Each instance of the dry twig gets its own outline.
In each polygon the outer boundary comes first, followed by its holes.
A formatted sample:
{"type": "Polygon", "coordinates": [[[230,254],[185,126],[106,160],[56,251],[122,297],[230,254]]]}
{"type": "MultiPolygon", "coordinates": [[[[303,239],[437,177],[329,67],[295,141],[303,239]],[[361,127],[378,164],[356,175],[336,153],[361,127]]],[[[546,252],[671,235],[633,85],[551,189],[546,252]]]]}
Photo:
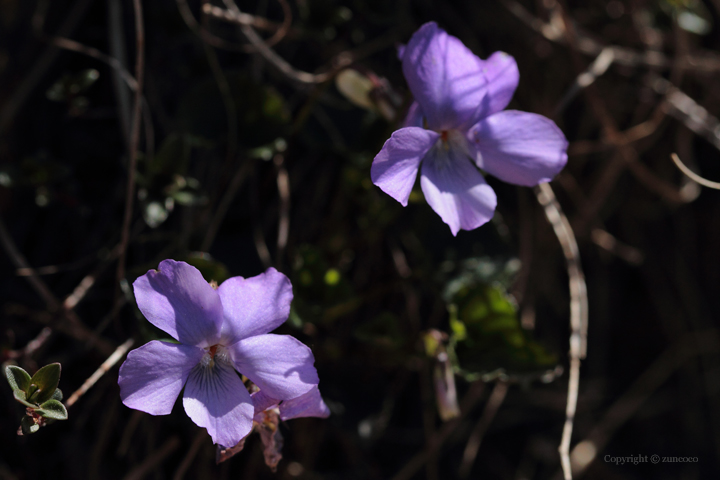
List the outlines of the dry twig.
{"type": "Polygon", "coordinates": [[[508,383],[501,380],[498,380],[487,402],[484,410],[480,418],[472,432],[464,450],[462,462],[459,469],[459,477],[464,479],[469,477],[473,465],[477,456],[483,437],[503,402],[507,393],[509,387],[508,383]]]}
{"type": "Polygon", "coordinates": [[[471,386],[469,390],[465,395],[461,402],[461,416],[445,423],[434,435],[426,450],[415,455],[391,480],[410,480],[423,466],[442,446],[463,422],[468,415],[480,401],[484,385],[481,381],[476,381],[471,386]]]}
{"type": "Polygon", "coordinates": [[[565,480],[572,480],[571,466],[569,453],[574,420],[577,404],[581,360],[585,358],[586,354],[588,319],[588,307],[587,290],[583,272],[581,266],[578,246],[569,222],[563,213],[551,187],[546,182],[537,186],[535,192],[539,203],[543,206],[545,214],[555,233],[560,243],[566,260],[569,279],[570,299],[570,324],[571,328],[570,345],[570,366],[566,414],[561,443],[559,449],[565,480]]]}
{"type": "Polygon", "coordinates": [[[706,187],[714,189],[720,189],[720,183],[711,181],[704,178],[698,175],[693,172],[680,160],[679,156],[675,153],[671,153],[671,157],[676,166],[687,176],[694,181],[699,184],[706,187]]]}
{"type": "Polygon", "coordinates": [[[134,201],[135,183],[135,175],[140,137],[140,130],[142,103],[142,94],[144,78],[144,45],[145,41],[143,16],[141,0],[133,0],[136,35],[136,58],[135,79],[137,83],[132,123],[128,168],[128,175],[125,202],[125,210],[121,233],[120,250],[116,279],[118,283],[125,278],[125,264],[130,232],[130,226],[134,201]]]}
{"type": "Polygon", "coordinates": [[[75,391],[68,399],[65,403],[68,408],[72,406],[83,395],[107,372],[125,355],[134,342],[133,338],[130,338],[117,348],[83,384],[80,388],[75,391]]]}

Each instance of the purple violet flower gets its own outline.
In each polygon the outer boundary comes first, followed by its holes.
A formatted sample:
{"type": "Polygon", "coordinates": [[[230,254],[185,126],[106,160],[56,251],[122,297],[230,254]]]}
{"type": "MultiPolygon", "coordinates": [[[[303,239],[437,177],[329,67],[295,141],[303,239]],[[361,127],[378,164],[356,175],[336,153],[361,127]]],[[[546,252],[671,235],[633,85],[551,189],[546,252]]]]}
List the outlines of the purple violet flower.
{"type": "Polygon", "coordinates": [[[283,401],[271,398],[261,390],[251,394],[255,407],[255,422],[262,422],[264,412],[271,409],[278,408],[280,419],[284,421],[295,418],[308,417],[312,417],[327,418],[330,414],[330,410],[324,402],[317,386],[315,386],[306,393],[298,397],[289,400],[283,401]]]}
{"type": "Polygon", "coordinates": [[[138,307],[148,320],[181,343],[154,341],[130,352],[120,369],[119,380],[121,399],[126,406],[155,415],[169,414],[181,390],[185,387],[183,405],[188,415],[197,425],[206,428],[214,443],[229,447],[237,445],[252,429],[256,406],[237,372],[242,373],[268,395],[283,401],[297,398],[317,388],[318,378],[311,350],[292,336],[267,334],[287,320],[293,295],[289,278],[272,268],[260,275],[250,278],[232,277],[216,288],[207,283],[196,268],[184,262],[164,260],[159,267],[138,278],[133,285],[138,307]]]}
{"type": "Polygon", "coordinates": [[[428,22],[414,33],[408,44],[399,51],[404,75],[415,100],[408,112],[404,127],[394,132],[374,159],[371,171],[372,182],[406,207],[421,163],[421,187],[427,202],[450,228],[454,236],[460,229],[471,230],[489,221],[493,216],[497,200],[494,191],[486,182],[478,168],[508,183],[531,186],[550,181],[567,163],[567,141],[561,130],[550,119],[536,114],[503,109],[508,105],[518,84],[519,74],[515,59],[502,52],[496,52],[486,60],[479,59],[457,38],[449,35],[433,22],[428,22]]]}

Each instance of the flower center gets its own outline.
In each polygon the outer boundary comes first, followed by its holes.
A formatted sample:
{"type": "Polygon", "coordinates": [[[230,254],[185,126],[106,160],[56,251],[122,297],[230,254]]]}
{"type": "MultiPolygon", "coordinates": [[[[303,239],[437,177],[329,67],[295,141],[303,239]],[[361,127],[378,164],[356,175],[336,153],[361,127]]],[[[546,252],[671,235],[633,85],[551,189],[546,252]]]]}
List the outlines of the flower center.
{"type": "Polygon", "coordinates": [[[214,367],[215,363],[218,362],[226,364],[230,364],[230,359],[229,354],[225,346],[218,344],[205,348],[206,352],[201,360],[201,366],[210,368],[214,367]]]}
{"type": "Polygon", "coordinates": [[[451,130],[443,130],[439,131],[440,137],[432,148],[432,153],[431,157],[437,168],[441,169],[447,167],[450,163],[468,159],[472,160],[468,141],[464,134],[458,130],[453,129],[451,130]]]}

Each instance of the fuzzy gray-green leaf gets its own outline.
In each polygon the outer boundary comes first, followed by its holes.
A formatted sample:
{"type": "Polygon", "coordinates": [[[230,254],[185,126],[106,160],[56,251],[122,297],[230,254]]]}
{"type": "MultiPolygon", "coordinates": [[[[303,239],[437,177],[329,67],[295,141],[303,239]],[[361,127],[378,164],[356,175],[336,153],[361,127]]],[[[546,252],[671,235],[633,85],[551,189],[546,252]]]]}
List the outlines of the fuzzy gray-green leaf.
{"type": "Polygon", "coordinates": [[[51,398],[58,401],[62,401],[63,400],[63,396],[62,392],[58,387],[53,394],[51,398]]]}
{"type": "Polygon", "coordinates": [[[44,417],[49,419],[62,420],[66,420],[68,416],[66,408],[62,403],[54,399],[50,399],[42,404],[39,409],[36,410],[36,412],[44,417]]]}
{"type": "Polygon", "coordinates": [[[33,417],[25,416],[21,421],[21,426],[18,432],[19,435],[28,435],[36,432],[39,430],[40,426],[34,422],[33,417]]]}
{"type": "Polygon", "coordinates": [[[35,408],[38,405],[35,405],[27,401],[25,392],[21,390],[14,390],[13,393],[14,396],[17,401],[27,407],[35,408]]]}
{"type": "Polygon", "coordinates": [[[25,370],[19,367],[10,365],[6,367],[5,371],[6,377],[13,391],[19,390],[25,392],[30,384],[31,377],[25,370]]]}
{"type": "Polygon", "coordinates": [[[28,400],[41,404],[48,400],[50,400],[58,386],[61,371],[61,367],[60,363],[53,363],[43,367],[36,372],[31,379],[31,384],[37,385],[38,389],[28,400]]]}

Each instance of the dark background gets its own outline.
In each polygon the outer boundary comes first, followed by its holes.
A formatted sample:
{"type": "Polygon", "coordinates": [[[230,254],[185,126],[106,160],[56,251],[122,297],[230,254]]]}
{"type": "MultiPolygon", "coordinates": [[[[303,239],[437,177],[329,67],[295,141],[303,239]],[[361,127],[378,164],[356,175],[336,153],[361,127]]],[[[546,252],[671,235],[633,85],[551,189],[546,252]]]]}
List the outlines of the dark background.
{"type": "MultiPolygon", "coordinates": [[[[568,1],[288,0],[291,26],[272,49],[297,70],[334,74],[345,59],[366,78],[377,78],[368,109],[357,106],[339,91],[336,80],[301,84],[252,51],[234,51],[249,43],[235,25],[202,17],[199,2],[188,2],[206,34],[192,33],[173,0],[144,1],[146,109],[140,137],[136,184],[123,282],[116,281],[128,175],[132,91],[114,85],[114,69],[78,51],[54,50],[60,35],[117,58],[135,75],[135,17],[131,1],[1,1],[0,6],[0,203],[4,250],[0,258],[0,356],[31,371],[50,362],[62,362],[60,387],[68,398],[126,338],[135,337],[135,347],[162,335],[141,317],[127,285],[165,258],[190,261],[210,280],[257,275],[271,264],[292,278],[295,296],[291,318],[278,332],[295,336],[313,348],[324,397],[332,412],[330,419],[297,419],[280,426],[285,437],[284,458],[275,475],[264,465],[260,440],[253,434],[244,451],[219,466],[209,437],[189,420],[178,403],[170,416],[153,417],[120,404],[116,365],[69,409],[69,420],[47,426],[32,436],[15,436],[23,412],[6,385],[0,387],[0,478],[177,478],[182,459],[193,458],[184,478],[461,479],[463,453],[474,430],[486,428],[477,455],[466,461],[465,478],[560,479],[559,446],[565,414],[570,310],[567,273],[560,246],[532,191],[489,179],[499,198],[493,222],[455,237],[417,193],[405,209],[370,183],[370,164],[411,101],[394,47],[432,19],[483,58],[500,49],[515,57],[522,77],[510,108],[545,114],[558,124],[570,141],[568,166],[551,185],[577,236],[589,299],[588,357],[583,364],[572,446],[584,440],[579,452],[596,451],[595,459],[577,479],[716,478],[720,471],[720,342],[717,330],[720,305],[720,193],[688,181],[669,160],[672,151],[708,179],[720,179],[720,74],[720,1],[678,0],[568,1]],[[433,372],[444,367],[423,345],[429,329],[447,332],[463,419],[444,423],[437,414],[433,372]],[[590,86],[572,95],[575,79],[590,66],[604,44],[618,46],[615,62],[590,86]],[[604,458],[654,455],[693,458],[691,463],[615,465],[604,458]],[[42,297],[8,243],[14,244],[50,291],[42,297]],[[58,306],[88,277],[92,284],[70,312],[58,306]],[[449,310],[469,327],[464,341],[451,326],[449,310]],[[23,348],[44,331],[50,334],[29,355],[23,348]],[[564,368],[545,380],[541,376],[558,366],[564,368]],[[278,237],[289,220],[288,240],[278,237]]],[[[254,27],[269,39],[284,19],[282,2],[244,0],[238,7],[259,19],[254,27]]]]}

